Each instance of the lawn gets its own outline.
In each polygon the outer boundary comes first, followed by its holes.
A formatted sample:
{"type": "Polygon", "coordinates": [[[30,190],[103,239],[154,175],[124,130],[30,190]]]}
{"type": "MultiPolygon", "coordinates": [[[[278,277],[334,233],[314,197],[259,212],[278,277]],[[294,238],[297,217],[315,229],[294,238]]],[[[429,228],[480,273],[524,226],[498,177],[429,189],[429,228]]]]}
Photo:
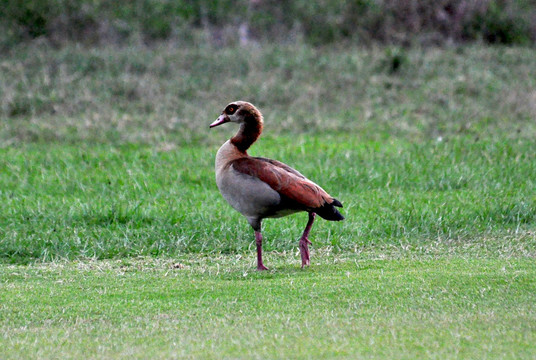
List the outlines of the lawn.
{"type": "Polygon", "coordinates": [[[243,53],[240,48],[112,47],[88,48],[69,46],[55,50],[39,42],[12,50],[0,63],[0,77],[13,80],[0,83],[0,358],[334,358],[533,358],[536,351],[536,194],[536,92],[536,62],[533,49],[474,46],[420,49],[288,46],[269,45],[243,53]],[[249,153],[275,158],[295,167],[343,202],[344,223],[316,221],[312,230],[312,266],[302,270],[296,244],[307,219],[304,213],[264,222],[267,273],[255,272],[254,235],[246,221],[226,204],[215,186],[213,164],[217,147],[236,131],[231,124],[209,131],[209,125],[230,100],[251,100],[265,113],[265,133],[249,153]],[[390,65],[395,58],[402,63],[395,72],[390,65]]]}
{"type": "Polygon", "coordinates": [[[532,358],[536,349],[535,275],[536,269],[533,259],[521,256],[503,258],[485,254],[481,249],[453,255],[438,255],[438,248],[430,248],[427,254],[396,249],[337,255],[321,250],[312,252],[316,262],[303,272],[299,267],[297,253],[269,253],[268,260],[275,270],[264,273],[256,272],[248,254],[216,256],[187,256],[172,260],[154,258],[72,262],[30,266],[7,266],[3,268],[1,300],[2,305],[3,359],[38,358],[242,358],[423,358],[532,358]]]}
{"type": "MultiPolygon", "coordinates": [[[[45,144],[30,144],[0,149],[0,179],[3,206],[0,215],[1,237],[0,260],[9,264],[86,258],[101,259],[140,256],[176,256],[188,252],[223,253],[252,250],[253,232],[243,217],[228,206],[219,193],[214,181],[213,160],[217,147],[190,146],[167,150],[147,145],[83,145],[45,144]]],[[[421,144],[393,140],[382,144],[341,134],[336,136],[307,135],[271,137],[258,142],[250,153],[282,159],[319,183],[344,203],[343,213],[350,220],[340,223],[316,221],[312,235],[316,247],[331,247],[338,251],[349,251],[378,244],[420,245],[439,238],[445,241],[471,241],[480,237],[532,233],[536,214],[535,178],[536,170],[536,144],[531,140],[519,139],[515,141],[457,139],[445,142],[432,141],[421,144]]],[[[266,220],[265,225],[265,250],[293,250],[308,218],[302,213],[287,218],[266,220]]],[[[527,247],[534,245],[534,239],[529,236],[527,247]]]]}

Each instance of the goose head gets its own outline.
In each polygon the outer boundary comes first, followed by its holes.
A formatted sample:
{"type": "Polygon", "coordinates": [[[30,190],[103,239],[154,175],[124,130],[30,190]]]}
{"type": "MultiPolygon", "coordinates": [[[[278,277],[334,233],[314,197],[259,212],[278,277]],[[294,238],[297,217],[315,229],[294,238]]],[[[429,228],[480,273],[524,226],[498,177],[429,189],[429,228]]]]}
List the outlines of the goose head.
{"type": "Polygon", "coordinates": [[[255,124],[262,124],[263,120],[262,114],[260,112],[255,106],[248,102],[242,101],[236,101],[228,104],[224,109],[221,114],[209,127],[212,128],[228,122],[232,122],[237,123],[242,125],[255,124]]]}

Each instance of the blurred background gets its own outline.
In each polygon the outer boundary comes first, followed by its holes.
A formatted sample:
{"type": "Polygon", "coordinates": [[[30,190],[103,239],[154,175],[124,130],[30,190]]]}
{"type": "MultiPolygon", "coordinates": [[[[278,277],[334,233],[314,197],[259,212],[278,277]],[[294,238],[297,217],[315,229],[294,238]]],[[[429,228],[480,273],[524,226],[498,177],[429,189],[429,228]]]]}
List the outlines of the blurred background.
{"type": "Polygon", "coordinates": [[[486,136],[486,132],[527,136],[533,136],[536,96],[534,80],[536,28],[536,3],[532,0],[429,0],[279,1],[257,0],[178,1],[158,0],[115,1],[86,0],[1,0],[0,23],[0,117],[2,121],[0,140],[4,146],[23,141],[182,143],[212,141],[205,128],[228,102],[238,99],[249,100],[259,106],[268,120],[277,124],[271,130],[273,134],[284,131],[354,131],[357,137],[408,137],[414,140],[461,134],[486,136]]]}
{"type": "Polygon", "coordinates": [[[529,0],[442,0],[438,1],[426,0],[348,0],[338,1],[306,0],[284,1],[256,0],[175,1],[167,0],[104,1],[100,0],[2,0],[2,45],[4,50],[20,42],[42,37],[57,46],[74,41],[87,45],[106,44],[122,44],[133,39],[148,44],[164,40],[172,40],[187,43],[208,42],[216,46],[227,46],[239,43],[243,45],[259,41],[267,41],[284,43],[302,41],[315,45],[323,45],[343,41],[366,45],[376,42],[405,45],[416,44],[436,45],[451,42],[480,41],[491,44],[531,44],[536,40],[536,2],[529,0]]]}

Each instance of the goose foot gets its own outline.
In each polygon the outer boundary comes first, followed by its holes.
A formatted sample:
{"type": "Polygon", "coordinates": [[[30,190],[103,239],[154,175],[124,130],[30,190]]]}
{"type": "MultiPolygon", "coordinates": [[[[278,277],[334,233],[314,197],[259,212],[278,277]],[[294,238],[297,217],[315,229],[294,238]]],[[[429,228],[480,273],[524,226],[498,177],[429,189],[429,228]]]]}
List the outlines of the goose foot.
{"type": "Polygon", "coordinates": [[[270,270],[262,264],[258,264],[257,266],[257,270],[260,271],[261,271],[270,270]]]}

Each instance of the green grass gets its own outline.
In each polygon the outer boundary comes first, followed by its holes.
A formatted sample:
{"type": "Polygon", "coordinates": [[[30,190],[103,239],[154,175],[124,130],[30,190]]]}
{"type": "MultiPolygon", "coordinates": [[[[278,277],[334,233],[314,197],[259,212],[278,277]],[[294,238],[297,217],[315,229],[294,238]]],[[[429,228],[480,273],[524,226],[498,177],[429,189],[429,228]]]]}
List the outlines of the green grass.
{"type": "Polygon", "coordinates": [[[241,99],[254,102],[265,115],[269,134],[344,132],[365,140],[375,139],[383,143],[391,137],[417,142],[467,135],[476,138],[489,138],[499,134],[504,137],[533,139],[536,135],[536,59],[533,48],[481,47],[477,46],[415,49],[355,48],[262,45],[257,48],[178,47],[162,45],[154,48],[134,47],[87,48],[71,46],[55,50],[38,43],[17,47],[0,64],[0,78],[10,80],[0,84],[0,146],[8,146],[22,142],[100,143],[113,144],[136,143],[187,145],[222,143],[222,131],[207,132],[207,126],[230,101],[241,99]],[[395,57],[405,58],[397,73],[390,70],[395,57]]]}
{"type": "Polygon", "coordinates": [[[451,256],[417,256],[412,252],[389,250],[340,256],[314,251],[314,264],[304,272],[298,268],[298,255],[269,253],[268,260],[277,270],[263,273],[252,271],[254,263],[240,256],[190,256],[172,260],[139,259],[98,262],[77,262],[32,266],[8,266],[3,269],[0,297],[1,354],[3,359],[38,358],[155,358],[241,358],[245,359],[318,358],[465,358],[530,359],[536,350],[535,267],[533,259],[522,257],[477,256],[483,253],[470,251],[451,256]],[[172,267],[175,261],[181,261],[182,269],[172,267]]]}
{"type": "Polygon", "coordinates": [[[535,94],[536,64],[533,48],[465,47],[438,49],[323,48],[265,46],[257,48],[176,48],[171,44],[156,47],[88,48],[70,46],[55,50],[39,42],[12,50],[0,64],[0,91],[0,358],[171,358],[532,358],[535,352],[536,195],[535,94]],[[217,148],[237,130],[231,125],[207,129],[226,103],[237,98],[253,101],[265,114],[265,134],[249,153],[279,159],[300,170],[344,203],[345,222],[316,221],[312,233],[312,267],[301,271],[296,242],[307,220],[304,214],[264,221],[264,246],[269,273],[255,273],[253,233],[247,222],[224,202],[215,185],[213,163],[217,148]],[[394,54],[404,61],[397,72],[389,70],[394,54]]]}
{"type": "MultiPolygon", "coordinates": [[[[187,252],[223,253],[248,250],[252,247],[253,233],[245,219],[226,204],[215,186],[212,161],[217,147],[189,147],[165,151],[147,146],[95,146],[49,145],[46,153],[40,144],[0,150],[0,176],[2,209],[0,213],[1,242],[0,260],[4,262],[90,258],[100,259],[142,255],[175,256],[187,252]]],[[[400,140],[388,143],[362,142],[350,136],[325,137],[308,135],[297,138],[286,137],[270,138],[261,141],[251,152],[280,159],[294,166],[319,183],[345,204],[343,211],[348,220],[341,223],[316,221],[313,234],[314,245],[320,247],[329,246],[341,251],[378,244],[407,243],[417,245],[435,239],[466,241],[489,235],[524,234],[534,229],[536,217],[536,154],[534,141],[522,140],[511,142],[461,140],[414,145],[400,140]]],[[[264,221],[266,250],[288,250],[293,248],[306,221],[306,216],[297,214],[288,218],[264,221]]]]}

